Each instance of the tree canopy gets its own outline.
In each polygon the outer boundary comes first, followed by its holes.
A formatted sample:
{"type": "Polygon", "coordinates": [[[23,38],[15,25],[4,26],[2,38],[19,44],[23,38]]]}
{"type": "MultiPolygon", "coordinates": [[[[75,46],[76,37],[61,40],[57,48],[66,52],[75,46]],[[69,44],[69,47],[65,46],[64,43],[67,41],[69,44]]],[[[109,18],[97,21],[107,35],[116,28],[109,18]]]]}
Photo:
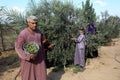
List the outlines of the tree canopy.
{"type": "MultiPolygon", "coordinates": [[[[38,16],[37,17],[39,22],[38,23],[38,27],[42,32],[44,36],[46,36],[48,42],[51,43],[55,43],[55,45],[51,51],[50,52],[49,50],[47,55],[50,62],[52,61],[55,66],[61,65],[65,67],[68,64],[73,64],[75,46],[74,42],[71,41],[71,35],[74,34],[76,38],[78,35],[78,28],[83,27],[85,28],[85,32],[87,44],[86,51],[89,54],[93,55],[98,48],[99,46],[104,45],[110,41],[112,39],[110,38],[118,37],[120,29],[119,28],[120,22],[120,18],[116,16],[108,16],[110,15],[106,12],[104,12],[101,14],[102,18],[100,21],[97,21],[97,19],[95,11],[91,2],[90,4],[90,0],[86,0],[86,1],[84,4],[82,1],[82,8],[77,8],[70,2],[69,1],[63,2],[60,0],[40,0],[40,1],[37,5],[36,2],[33,0],[29,0],[28,6],[27,9],[26,14],[18,12],[12,9],[4,9],[4,11],[2,7],[0,8],[0,17],[1,15],[1,13],[4,13],[6,21],[7,21],[8,25],[10,25],[13,30],[17,31],[17,35],[22,29],[26,27],[26,23],[25,21],[27,16],[32,15],[38,16]],[[93,35],[91,35],[87,34],[88,23],[89,23],[92,22],[95,24],[96,29],[96,33],[93,35]]],[[[4,26],[0,26],[3,28],[8,29],[4,26]]],[[[0,19],[2,22],[1,18],[0,19]]]]}

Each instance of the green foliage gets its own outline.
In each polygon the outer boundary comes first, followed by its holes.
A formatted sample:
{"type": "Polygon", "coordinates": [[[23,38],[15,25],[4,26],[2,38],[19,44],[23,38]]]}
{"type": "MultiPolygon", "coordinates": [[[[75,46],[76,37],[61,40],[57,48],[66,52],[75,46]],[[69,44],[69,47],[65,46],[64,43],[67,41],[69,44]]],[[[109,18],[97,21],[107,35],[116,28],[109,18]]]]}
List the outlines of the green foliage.
{"type": "Polygon", "coordinates": [[[98,54],[95,52],[98,51],[99,46],[103,45],[102,44],[102,41],[105,41],[103,39],[103,35],[98,31],[96,31],[96,33],[92,35],[91,34],[87,34],[86,37],[86,54],[89,55],[89,53],[91,57],[96,57],[94,55],[98,54]]]}
{"type": "MultiPolygon", "coordinates": [[[[90,0],[86,0],[86,2],[82,4],[82,8],[75,8],[73,4],[70,2],[62,2],[59,0],[43,0],[36,4],[34,0],[30,0],[30,1],[28,4],[27,10],[25,15],[14,10],[8,9],[7,9],[4,11],[7,17],[6,21],[11,24],[15,31],[16,30],[21,31],[21,29],[25,27],[25,18],[30,15],[34,15],[37,16],[39,22],[38,23],[38,27],[46,37],[49,43],[55,43],[55,45],[52,50],[53,51],[48,51],[47,56],[48,56],[48,60],[52,62],[56,66],[64,66],[64,67],[68,64],[73,64],[74,58],[75,45],[74,42],[71,41],[71,34],[74,34],[77,38],[78,32],[78,28],[83,27],[86,29],[86,33],[87,33],[87,29],[89,21],[90,22],[94,22],[97,30],[95,34],[93,35],[85,34],[86,36],[87,43],[86,50],[87,54],[89,52],[92,56],[94,52],[95,51],[97,50],[99,46],[104,45],[110,41],[111,39],[112,38],[117,37],[119,34],[120,17],[109,16],[107,12],[103,13],[102,14],[102,18],[98,23],[96,20],[96,14],[92,5],[91,3],[90,5],[90,0]]],[[[4,29],[6,29],[5,27],[4,29]]]]}
{"type": "Polygon", "coordinates": [[[101,33],[102,35],[101,39],[102,37],[102,41],[101,41],[103,45],[104,45],[112,40],[110,39],[113,38],[114,38],[119,36],[120,32],[120,25],[119,27],[120,23],[120,18],[116,16],[109,16],[108,12],[104,12],[103,14],[102,12],[102,20],[98,23],[97,28],[101,33]]]}
{"type": "Polygon", "coordinates": [[[93,4],[90,4],[90,0],[86,0],[85,5],[82,1],[82,7],[84,19],[85,19],[86,23],[92,22],[96,22],[96,15],[95,11],[93,7],[93,4]]]}
{"type": "Polygon", "coordinates": [[[54,60],[54,64],[59,64],[60,66],[60,64],[65,66],[69,60],[73,60],[74,49],[74,45],[72,41],[71,40],[71,35],[72,31],[71,28],[75,26],[74,22],[71,22],[71,21],[74,16],[75,10],[72,4],[68,3],[70,2],[64,4],[64,3],[61,2],[57,0],[52,0],[54,1],[49,2],[45,0],[46,1],[41,1],[41,2],[34,13],[32,13],[39,17],[38,18],[40,22],[41,23],[37,23],[41,26],[39,27],[44,34],[47,38],[50,43],[55,43],[55,46],[53,50],[49,52],[48,53],[48,59],[51,60],[49,61],[54,60]]]}
{"type": "Polygon", "coordinates": [[[74,66],[73,69],[73,73],[77,73],[76,74],[79,72],[82,72],[86,69],[83,69],[79,66],[74,66]]]}
{"type": "Polygon", "coordinates": [[[26,23],[25,18],[26,18],[24,12],[21,12],[15,9],[11,9],[5,8],[3,11],[5,18],[3,19],[5,19],[4,23],[5,23],[7,27],[13,30],[18,34],[20,31],[22,29],[26,26],[25,23],[26,25],[25,21],[26,23]]]}

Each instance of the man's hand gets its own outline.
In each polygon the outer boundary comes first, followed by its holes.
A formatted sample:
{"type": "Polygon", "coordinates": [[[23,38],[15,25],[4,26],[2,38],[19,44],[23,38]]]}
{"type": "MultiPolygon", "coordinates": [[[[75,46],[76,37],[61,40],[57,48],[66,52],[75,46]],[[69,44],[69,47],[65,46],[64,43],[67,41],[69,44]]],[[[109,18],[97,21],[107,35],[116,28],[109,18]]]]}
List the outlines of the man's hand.
{"type": "Polygon", "coordinates": [[[35,59],[37,55],[35,54],[31,54],[30,59],[31,60],[35,60],[35,59]]]}
{"type": "Polygon", "coordinates": [[[51,46],[49,47],[53,47],[55,44],[56,43],[53,43],[49,45],[51,46]]]}

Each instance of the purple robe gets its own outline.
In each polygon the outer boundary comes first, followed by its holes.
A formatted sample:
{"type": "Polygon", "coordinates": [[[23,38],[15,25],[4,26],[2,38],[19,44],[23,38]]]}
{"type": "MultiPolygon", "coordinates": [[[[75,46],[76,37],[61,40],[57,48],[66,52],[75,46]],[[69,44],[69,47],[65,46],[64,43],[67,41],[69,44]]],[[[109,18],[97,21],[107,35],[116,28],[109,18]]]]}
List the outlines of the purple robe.
{"type": "Polygon", "coordinates": [[[43,47],[41,41],[42,34],[41,33],[38,29],[33,33],[32,33],[27,29],[29,28],[26,28],[22,31],[21,31],[16,40],[15,45],[15,49],[17,53],[20,58],[21,74],[21,79],[24,80],[46,80],[47,75],[45,63],[44,58],[44,52],[43,47]],[[30,54],[27,54],[24,52],[22,47],[24,43],[29,42],[31,41],[35,41],[40,47],[40,48],[37,55],[36,59],[33,61],[29,61],[30,59],[30,54]]]}
{"type": "Polygon", "coordinates": [[[76,45],[75,52],[74,60],[74,64],[77,65],[82,66],[80,67],[85,67],[85,43],[86,45],[85,40],[85,35],[84,34],[80,34],[78,37],[78,39],[77,37],[75,41],[76,45]]]}

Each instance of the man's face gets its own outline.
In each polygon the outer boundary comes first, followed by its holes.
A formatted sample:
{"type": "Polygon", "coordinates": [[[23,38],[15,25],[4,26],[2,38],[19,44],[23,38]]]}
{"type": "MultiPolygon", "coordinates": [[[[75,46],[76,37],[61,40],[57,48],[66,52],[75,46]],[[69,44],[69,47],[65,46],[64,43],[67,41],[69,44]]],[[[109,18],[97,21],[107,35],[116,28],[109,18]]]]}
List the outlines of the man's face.
{"type": "Polygon", "coordinates": [[[35,30],[37,26],[37,22],[28,22],[28,26],[31,30],[35,30]]]}

